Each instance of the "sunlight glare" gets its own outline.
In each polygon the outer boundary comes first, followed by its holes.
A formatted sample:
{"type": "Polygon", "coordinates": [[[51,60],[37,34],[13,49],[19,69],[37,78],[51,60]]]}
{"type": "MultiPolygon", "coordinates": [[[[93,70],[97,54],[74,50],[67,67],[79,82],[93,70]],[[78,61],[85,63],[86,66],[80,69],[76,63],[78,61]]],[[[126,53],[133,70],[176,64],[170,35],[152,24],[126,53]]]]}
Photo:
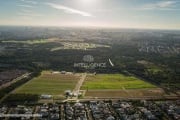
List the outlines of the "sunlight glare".
{"type": "Polygon", "coordinates": [[[95,2],[97,0],[82,0],[80,1],[84,4],[90,4],[95,2]]]}

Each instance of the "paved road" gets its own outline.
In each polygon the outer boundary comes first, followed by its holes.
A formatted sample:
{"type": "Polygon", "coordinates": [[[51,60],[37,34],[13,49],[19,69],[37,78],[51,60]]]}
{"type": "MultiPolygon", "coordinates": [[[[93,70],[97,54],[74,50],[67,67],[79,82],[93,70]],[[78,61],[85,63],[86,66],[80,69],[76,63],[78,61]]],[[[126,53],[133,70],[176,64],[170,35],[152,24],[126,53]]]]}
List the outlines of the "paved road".
{"type": "Polygon", "coordinates": [[[134,97],[129,93],[129,91],[124,88],[126,87],[122,87],[123,91],[126,93],[128,93],[126,94],[130,97],[134,97]]]}
{"type": "MultiPolygon", "coordinates": [[[[10,85],[19,81],[24,78],[30,77],[28,76],[33,73],[27,73],[19,77],[12,81],[13,82],[8,83],[6,87],[10,86],[10,85]]],[[[8,95],[12,93],[15,89],[11,91],[10,92],[0,99],[0,104],[7,96],[8,98],[8,95]]]]}
{"type": "Polygon", "coordinates": [[[114,101],[121,100],[163,100],[161,99],[168,100],[179,100],[180,98],[180,96],[163,96],[165,97],[159,96],[154,97],[156,96],[145,96],[143,97],[131,97],[133,98],[129,97],[130,98],[126,97],[115,97],[111,98],[105,97],[93,97],[80,99],[78,100],[82,102],[85,101],[94,101],[95,99],[95,101],[110,100],[114,101]]]}
{"type": "Polygon", "coordinates": [[[69,98],[63,101],[63,102],[72,101],[78,101],[76,102],[80,101],[78,99],[78,95],[81,87],[87,75],[87,73],[83,73],[80,79],[76,85],[72,93],[74,94],[72,95],[76,95],[76,96],[69,98]]]}
{"type": "Polygon", "coordinates": [[[76,85],[73,91],[73,93],[77,94],[78,96],[79,92],[79,91],[87,75],[87,73],[83,73],[80,79],[76,85]]]}
{"type": "Polygon", "coordinates": [[[9,82],[4,84],[0,86],[0,89],[3,88],[7,87],[16,82],[24,78],[28,77],[31,73],[26,73],[22,75],[9,82]]]}

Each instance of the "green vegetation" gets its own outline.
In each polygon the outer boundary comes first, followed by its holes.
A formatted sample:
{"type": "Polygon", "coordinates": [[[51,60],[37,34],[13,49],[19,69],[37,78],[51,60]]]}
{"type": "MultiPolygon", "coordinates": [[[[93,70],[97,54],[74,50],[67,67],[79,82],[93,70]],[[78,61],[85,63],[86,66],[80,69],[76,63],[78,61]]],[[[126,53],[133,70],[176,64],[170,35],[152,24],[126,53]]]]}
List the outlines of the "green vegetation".
{"type": "Polygon", "coordinates": [[[7,104],[5,103],[10,104],[14,104],[17,105],[15,104],[26,103],[36,103],[38,101],[39,97],[38,95],[26,94],[10,94],[5,100],[4,98],[3,105],[4,103],[7,104]]]}
{"type": "Polygon", "coordinates": [[[39,75],[39,72],[38,71],[33,73],[32,74],[25,78],[21,78],[23,79],[16,81],[18,82],[13,83],[7,87],[5,88],[0,89],[0,99],[1,99],[6,95],[10,93],[12,91],[18,87],[22,85],[34,77],[39,75]]]}
{"type": "Polygon", "coordinates": [[[68,75],[57,73],[59,74],[52,73],[48,71],[43,71],[40,76],[33,79],[22,86],[16,89],[15,92],[16,93],[34,94],[47,94],[56,95],[63,94],[65,90],[73,90],[76,84],[78,79],[80,79],[77,76],[73,75],[68,75]]]}
{"type": "Polygon", "coordinates": [[[51,42],[46,40],[41,39],[39,40],[32,40],[20,41],[12,40],[4,41],[1,42],[5,43],[13,43],[26,44],[39,44],[51,42]]]}
{"type": "Polygon", "coordinates": [[[161,66],[159,66],[155,64],[144,60],[139,60],[141,61],[137,61],[137,63],[141,64],[147,69],[147,73],[148,72],[155,74],[159,72],[162,72],[163,71],[163,67],[161,66]]]}
{"type": "Polygon", "coordinates": [[[15,69],[20,69],[32,71],[41,70],[63,70],[67,71],[84,72],[88,69],[80,68],[75,68],[73,63],[82,63],[84,55],[92,55],[96,63],[107,63],[107,68],[97,68],[88,70],[88,72],[104,73],[122,73],[127,75],[132,74],[158,85],[167,84],[171,89],[175,89],[180,90],[180,86],[176,85],[180,83],[180,67],[179,60],[180,56],[179,45],[179,38],[176,36],[180,36],[180,31],[168,31],[140,30],[123,30],[99,29],[95,30],[87,29],[70,29],[48,28],[35,27],[30,28],[22,27],[1,27],[0,32],[1,32],[0,47],[0,71],[15,69]],[[112,59],[111,60],[115,66],[113,67],[109,64],[108,59],[112,59]]]}
{"type": "Polygon", "coordinates": [[[87,77],[86,81],[85,81],[83,86],[82,89],[98,89],[96,90],[101,89],[134,89],[149,88],[153,88],[157,87],[151,84],[141,80],[135,77],[131,76],[125,76],[121,74],[99,74],[97,75],[91,75],[87,76],[87,77]]]}

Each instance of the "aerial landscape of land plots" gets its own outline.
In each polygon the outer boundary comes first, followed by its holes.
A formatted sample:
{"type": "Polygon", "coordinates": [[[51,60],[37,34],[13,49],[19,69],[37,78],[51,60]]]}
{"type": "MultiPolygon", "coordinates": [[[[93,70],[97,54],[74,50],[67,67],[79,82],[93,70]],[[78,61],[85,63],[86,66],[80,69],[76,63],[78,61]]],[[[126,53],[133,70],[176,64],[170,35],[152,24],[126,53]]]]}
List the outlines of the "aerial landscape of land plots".
{"type": "Polygon", "coordinates": [[[0,71],[3,78],[0,79],[2,85],[5,86],[1,91],[3,97],[7,99],[1,99],[5,101],[9,98],[5,96],[9,93],[10,97],[14,94],[13,99],[20,95],[24,98],[30,95],[34,95],[42,100],[42,95],[53,95],[51,101],[56,100],[65,100],[67,91],[71,91],[72,95],[68,96],[67,100],[77,98],[73,96],[79,95],[79,100],[84,99],[93,98],[122,99],[126,98],[139,99],[150,99],[175,98],[179,97],[180,84],[179,83],[179,53],[180,48],[179,39],[179,32],[173,31],[169,31],[139,30],[135,31],[119,29],[115,30],[83,29],[79,28],[75,29],[63,29],[59,28],[52,30],[53,28],[18,28],[8,28],[9,30],[0,29],[1,34],[0,37],[0,71]],[[90,66],[102,63],[106,63],[106,67],[98,66],[92,68],[79,65],[79,63],[86,64],[90,66]],[[83,59],[87,55],[94,59],[91,63],[83,59]],[[74,72],[70,74],[63,74],[60,72],[53,72],[60,70],[74,72]],[[17,77],[23,79],[22,80],[16,82],[17,77]],[[17,33],[16,29],[20,29],[17,33]],[[55,34],[51,34],[54,30],[55,34]],[[44,35],[40,35],[43,31],[44,35]],[[28,75],[23,75],[27,73],[28,75]]]}
{"type": "MultiPolygon", "coordinates": [[[[83,97],[84,98],[90,98],[94,97],[105,98],[116,98],[120,97],[125,98],[144,97],[153,96],[162,96],[165,94],[163,90],[155,85],[135,77],[136,76],[127,76],[120,74],[92,74],[88,73],[81,87],[81,90],[85,93],[83,97]]],[[[57,96],[64,96],[65,90],[69,90],[73,91],[78,83],[81,77],[81,73],[77,73],[73,74],[73,73],[68,74],[68,73],[64,74],[60,72],[47,71],[43,71],[39,77],[34,78],[25,84],[21,86],[14,91],[14,93],[21,94],[31,94],[44,95],[42,94],[57,96]]]]}
{"type": "Polygon", "coordinates": [[[41,94],[58,95],[63,95],[65,90],[73,90],[76,84],[79,79],[79,76],[76,74],[61,74],[59,71],[59,73],[47,71],[43,71],[40,76],[33,79],[28,82],[15,90],[14,92],[17,93],[34,94],[43,95],[41,94]]]}
{"type": "Polygon", "coordinates": [[[127,76],[120,74],[96,74],[98,75],[89,74],[86,78],[83,85],[82,85],[81,89],[86,90],[85,98],[86,97],[105,97],[103,98],[112,97],[129,97],[127,98],[137,97],[156,96],[162,95],[164,94],[163,90],[152,84],[142,80],[133,76],[127,76]]]}

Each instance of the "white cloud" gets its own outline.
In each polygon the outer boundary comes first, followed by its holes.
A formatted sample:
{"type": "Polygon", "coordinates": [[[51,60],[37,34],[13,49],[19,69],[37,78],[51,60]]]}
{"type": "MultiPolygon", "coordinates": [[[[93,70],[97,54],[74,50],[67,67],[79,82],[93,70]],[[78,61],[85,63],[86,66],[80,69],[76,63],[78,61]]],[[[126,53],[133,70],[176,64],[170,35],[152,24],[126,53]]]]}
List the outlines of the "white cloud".
{"type": "Polygon", "coordinates": [[[23,20],[21,19],[26,20],[32,20],[32,17],[26,16],[19,16],[18,19],[23,20]]]}
{"type": "Polygon", "coordinates": [[[16,6],[28,8],[32,8],[34,6],[29,5],[21,4],[16,6]]]}
{"type": "Polygon", "coordinates": [[[20,11],[24,13],[32,13],[33,11],[29,9],[21,9],[20,11]]]}
{"type": "Polygon", "coordinates": [[[23,2],[33,4],[37,4],[37,2],[36,1],[28,0],[20,0],[23,2]]]}
{"type": "Polygon", "coordinates": [[[157,7],[165,8],[168,7],[172,7],[172,5],[173,5],[177,2],[173,1],[163,1],[165,2],[161,2],[157,3],[157,7]]]}
{"type": "Polygon", "coordinates": [[[173,10],[174,9],[174,5],[178,2],[174,1],[160,1],[162,2],[158,2],[144,5],[142,8],[142,9],[147,10],[152,10],[156,9],[163,10],[173,10]]]}
{"type": "Polygon", "coordinates": [[[16,13],[20,16],[26,16],[29,17],[27,16],[32,17],[40,17],[44,15],[40,14],[32,13],[28,13],[18,12],[20,13],[16,13]]]}
{"type": "Polygon", "coordinates": [[[52,3],[46,3],[46,5],[48,5],[53,8],[60,10],[64,10],[62,11],[72,14],[78,14],[82,16],[89,17],[93,17],[93,15],[89,13],[75,9],[61,5],[57,5],[52,3]]]}

